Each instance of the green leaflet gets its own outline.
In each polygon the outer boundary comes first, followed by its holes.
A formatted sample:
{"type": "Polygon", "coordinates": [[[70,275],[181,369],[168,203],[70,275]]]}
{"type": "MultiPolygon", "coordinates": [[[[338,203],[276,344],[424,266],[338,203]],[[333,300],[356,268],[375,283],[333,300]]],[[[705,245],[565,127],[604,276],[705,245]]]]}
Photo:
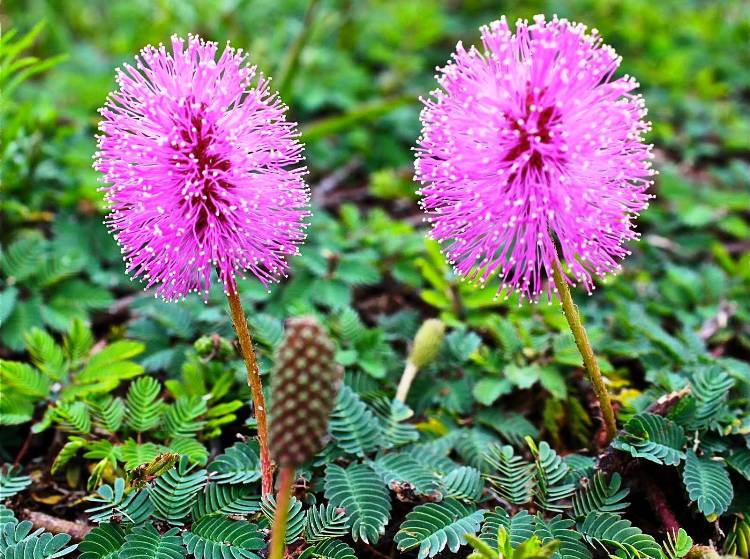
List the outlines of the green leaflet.
{"type": "Polygon", "coordinates": [[[255,524],[239,521],[230,520],[219,516],[206,516],[197,522],[181,537],[188,552],[197,559],[211,559],[230,556],[236,558],[258,559],[258,555],[254,552],[264,548],[264,541],[255,524]]]}
{"type": "MultiPolygon", "coordinates": [[[[287,528],[285,539],[286,543],[291,543],[297,539],[302,532],[305,526],[306,515],[302,507],[302,503],[293,496],[290,501],[288,509],[287,528]]],[[[262,512],[269,524],[272,524],[275,515],[276,507],[276,502],[274,496],[269,496],[262,500],[260,505],[262,512]]]]}
{"type": "Polygon", "coordinates": [[[600,546],[615,552],[618,556],[630,559],[640,559],[644,557],[655,559],[662,559],[662,550],[654,538],[642,532],[639,528],[632,526],[631,522],[620,517],[613,513],[603,513],[595,512],[589,514],[579,527],[580,532],[584,535],[585,539],[595,546],[600,546]]]}
{"type": "Polygon", "coordinates": [[[9,465],[5,465],[0,470],[0,500],[4,500],[13,496],[27,488],[31,483],[31,479],[29,476],[21,475],[14,475],[14,471],[9,465]]]}
{"type": "Polygon", "coordinates": [[[312,506],[307,512],[304,525],[304,537],[306,542],[313,543],[327,540],[334,537],[340,537],[346,535],[349,531],[349,518],[345,511],[328,503],[327,505],[312,506]]]}
{"type": "Polygon", "coordinates": [[[144,557],[151,559],[180,559],[186,556],[186,551],[179,534],[178,528],[172,528],[161,535],[151,523],[133,528],[126,536],[124,542],[117,559],[138,559],[144,557]]]}
{"type": "Polygon", "coordinates": [[[681,426],[661,416],[649,413],[642,413],[631,418],[624,427],[625,435],[618,436],[612,443],[613,447],[626,452],[637,458],[643,458],[659,464],[672,465],[677,465],[685,456],[682,450],[686,442],[684,431],[681,426]]]}
{"type": "Polygon", "coordinates": [[[80,559],[116,559],[122,546],[125,541],[125,532],[122,527],[117,524],[107,523],[102,523],[91,530],[85,537],[79,546],[79,551],[81,552],[80,559]]]}
{"type": "Polygon", "coordinates": [[[152,513],[154,509],[147,491],[135,491],[125,492],[125,479],[117,478],[112,486],[106,485],[99,487],[96,494],[88,497],[87,500],[98,505],[85,510],[92,522],[99,523],[109,522],[114,517],[122,519],[133,524],[139,524],[147,520],[152,513]]]}
{"type": "Polygon", "coordinates": [[[335,464],[329,464],[326,469],[325,478],[325,496],[333,506],[343,508],[351,518],[351,535],[356,540],[361,539],[370,544],[375,544],[384,532],[385,526],[390,518],[391,505],[389,493],[370,467],[360,464],[352,464],[345,469],[335,464]]]}
{"type": "Polygon", "coordinates": [[[713,519],[722,514],[727,510],[734,496],[733,488],[727,471],[723,461],[714,460],[706,456],[698,457],[693,450],[688,450],[683,472],[683,480],[691,500],[696,502],[699,510],[709,519],[713,519]]]}
{"type": "Polygon", "coordinates": [[[455,552],[466,543],[465,534],[475,535],[479,530],[480,524],[484,514],[484,509],[477,510],[452,499],[448,499],[438,503],[428,503],[415,507],[406,517],[394,539],[400,551],[407,550],[418,546],[418,558],[433,557],[447,547],[450,551],[455,552]]]}
{"type": "Polygon", "coordinates": [[[353,390],[344,384],[340,390],[337,404],[330,418],[329,429],[331,434],[339,446],[348,453],[356,455],[361,455],[374,450],[378,447],[381,434],[380,424],[374,414],[353,390]]]}
{"type": "Polygon", "coordinates": [[[215,483],[209,483],[203,492],[199,493],[198,497],[192,509],[192,516],[194,520],[198,520],[205,516],[213,514],[234,515],[246,515],[260,510],[260,497],[252,487],[245,485],[223,485],[215,483]]]}
{"type": "Polygon", "coordinates": [[[207,473],[205,469],[193,470],[186,456],[183,456],[175,467],[157,478],[149,491],[150,499],[154,506],[156,516],[172,524],[182,525],[188,512],[196,501],[198,492],[204,489],[207,479],[207,473]]]}
{"type": "Polygon", "coordinates": [[[207,468],[212,480],[221,483],[233,484],[240,483],[250,483],[260,479],[260,465],[258,453],[255,446],[248,443],[240,442],[225,450],[225,452],[214,459],[207,468]]]}
{"type": "Polygon", "coordinates": [[[414,491],[419,494],[425,494],[434,493],[438,487],[438,479],[430,470],[421,464],[414,458],[407,454],[392,453],[378,456],[375,460],[368,463],[381,478],[386,486],[391,488],[395,485],[407,484],[413,487],[414,491]]]}
{"type": "Polygon", "coordinates": [[[596,473],[593,478],[588,481],[588,485],[577,490],[573,497],[573,514],[576,519],[581,519],[592,512],[613,512],[618,513],[625,509],[630,504],[622,500],[630,493],[628,488],[621,489],[621,476],[615,472],[608,481],[602,473],[596,473]]]}

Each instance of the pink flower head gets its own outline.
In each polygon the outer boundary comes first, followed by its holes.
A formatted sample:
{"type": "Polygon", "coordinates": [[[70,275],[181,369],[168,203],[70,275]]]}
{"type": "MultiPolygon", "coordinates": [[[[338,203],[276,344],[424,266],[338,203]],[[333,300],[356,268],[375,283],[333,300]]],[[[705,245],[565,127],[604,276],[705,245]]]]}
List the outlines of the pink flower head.
{"type": "MultiPolygon", "coordinates": [[[[651,177],[651,146],[644,143],[643,136],[650,128],[643,99],[631,92],[639,85],[632,77],[613,78],[621,60],[612,48],[603,44],[595,29],[588,35],[585,26],[554,17],[551,23],[536,15],[533,24],[518,20],[514,35],[504,18],[481,29],[483,53],[472,47],[467,51],[459,42],[452,61],[439,71],[439,87],[424,104],[421,118],[423,125],[415,165],[423,206],[432,225],[432,236],[443,244],[444,252],[458,274],[483,283],[497,273],[504,288],[536,301],[543,289],[544,276],[550,278],[559,253],[567,266],[568,282],[581,282],[589,292],[594,288],[592,275],[602,276],[619,268],[618,260],[630,253],[622,244],[639,236],[634,230],[634,217],[648,205],[651,177]]],[[[548,281],[547,294],[551,298],[552,288],[548,281]]]]}
{"type": "Polygon", "coordinates": [[[164,46],[143,48],[134,67],[126,63],[117,73],[118,90],[110,94],[103,109],[94,166],[110,185],[103,188],[110,210],[106,223],[121,247],[129,274],[146,282],[146,288],[157,285],[157,294],[171,301],[199,289],[207,296],[214,268],[226,291],[236,291],[235,277],[249,271],[266,286],[286,274],[286,256],[297,254],[305,232],[309,192],[303,180],[305,169],[296,124],[285,120],[286,107],[269,86],[269,82],[246,62],[246,54],[227,45],[217,60],[218,44],[189,35],[187,42],[173,35],[171,53],[164,46]]]}

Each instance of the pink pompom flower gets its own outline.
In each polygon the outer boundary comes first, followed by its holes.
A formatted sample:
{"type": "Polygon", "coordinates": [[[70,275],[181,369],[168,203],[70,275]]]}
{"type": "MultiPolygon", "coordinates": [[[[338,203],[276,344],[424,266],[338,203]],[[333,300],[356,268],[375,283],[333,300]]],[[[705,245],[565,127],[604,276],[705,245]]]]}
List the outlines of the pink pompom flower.
{"type": "MultiPolygon", "coordinates": [[[[415,172],[433,238],[439,240],[448,259],[460,275],[483,283],[497,274],[507,292],[516,291],[522,296],[537,301],[554,267],[564,260],[568,283],[582,283],[589,293],[594,287],[593,278],[619,269],[619,260],[630,253],[622,244],[639,236],[634,229],[634,219],[649,203],[648,187],[652,184],[651,147],[642,138],[650,128],[643,99],[632,91],[639,85],[631,76],[613,77],[621,60],[612,48],[603,44],[595,29],[587,34],[585,26],[554,17],[551,22],[537,15],[533,24],[519,20],[513,34],[504,18],[480,29],[484,51],[458,45],[452,61],[439,71],[439,86],[424,103],[421,119],[423,127],[416,152],[415,172]]],[[[552,281],[547,282],[547,296],[552,298],[552,281]]]]}
{"type": "Polygon", "coordinates": [[[309,192],[302,177],[306,173],[296,123],[286,121],[286,107],[269,86],[269,82],[245,61],[248,55],[227,45],[217,59],[218,45],[190,35],[187,41],[173,35],[170,52],[164,45],[144,47],[134,63],[117,70],[118,90],[110,94],[103,109],[94,166],[109,185],[103,188],[110,211],[106,223],[122,249],[128,272],[168,300],[181,298],[193,291],[208,294],[213,269],[227,292],[236,292],[235,278],[249,272],[266,286],[286,274],[286,256],[297,254],[305,232],[309,192]]]}

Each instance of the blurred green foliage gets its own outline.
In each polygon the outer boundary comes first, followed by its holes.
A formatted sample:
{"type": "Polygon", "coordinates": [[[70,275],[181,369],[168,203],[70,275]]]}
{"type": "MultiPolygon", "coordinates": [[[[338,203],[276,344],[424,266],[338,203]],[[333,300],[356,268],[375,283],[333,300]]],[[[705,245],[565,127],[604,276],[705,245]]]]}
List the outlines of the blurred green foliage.
{"type": "MultiPolygon", "coordinates": [[[[425,240],[411,176],[412,151],[419,129],[419,98],[434,88],[434,67],[445,63],[458,40],[476,45],[479,26],[504,14],[511,20],[541,12],[577,19],[593,27],[623,56],[622,71],[638,77],[650,111],[659,172],[653,205],[639,219],[643,237],[619,276],[606,279],[592,297],[576,294],[626,429],[616,444],[620,451],[656,464],[685,462],[683,502],[697,501],[696,541],[709,533],[703,518],[727,511],[728,550],[742,549],[750,504],[737,497],[733,505],[725,482],[714,510],[695,486],[702,472],[729,463],[736,496],[747,491],[750,374],[750,3],[738,0],[547,0],[515,1],[363,0],[109,0],[5,0],[0,45],[0,346],[4,375],[17,381],[0,414],[6,430],[0,457],[7,460],[26,434],[16,425],[34,421],[37,431],[54,425],[69,446],[57,468],[75,485],[73,473],[88,463],[90,484],[111,482],[163,450],[180,451],[202,465],[224,445],[247,426],[234,398],[245,399],[242,364],[237,356],[212,352],[209,340],[233,337],[222,293],[169,305],[140,292],[124,277],[119,251],[101,223],[104,209],[92,164],[98,108],[114,85],[114,67],[132,58],[142,46],[190,32],[246,49],[264,72],[273,75],[303,132],[315,207],[307,242],[293,264],[289,280],[267,292],[251,280],[240,285],[263,371],[268,371],[287,316],[315,313],[330,328],[350,389],[338,407],[336,431],[356,439],[332,443],[319,459],[318,468],[342,455],[353,461],[352,472],[371,467],[390,480],[407,465],[413,473],[418,456],[433,460],[441,485],[473,503],[480,474],[499,461],[508,469],[553,468],[565,487],[592,471],[598,425],[580,373],[580,358],[557,305],[533,305],[495,299],[493,285],[484,290],[458,281],[432,242],[425,240]],[[90,349],[75,364],[54,344],[87,323],[100,351],[127,338],[142,349],[127,362],[164,380],[157,416],[184,415],[172,433],[156,419],[147,429],[105,420],[128,399],[128,391],[107,387],[73,409],[92,430],[70,428],[71,401],[54,384],[75,387],[90,349]],[[416,329],[429,315],[441,318],[449,328],[438,358],[420,373],[403,408],[390,402],[416,329]],[[643,412],[662,396],[688,386],[700,386],[695,397],[662,423],[643,412]],[[560,452],[584,449],[561,460],[549,446],[526,444],[524,437],[545,438],[560,452]],[[702,457],[691,453],[681,433],[700,433],[702,457]],[[487,459],[487,447],[503,443],[527,454],[523,460],[506,447],[487,459]],[[60,354],[62,372],[51,378],[43,369],[60,354]],[[399,446],[404,456],[373,456],[399,446]],[[45,360],[32,341],[45,340],[45,360]],[[345,419],[355,411],[361,422],[349,426],[345,419]]],[[[515,546],[535,533],[545,542],[566,536],[572,521],[519,514],[511,521],[503,509],[487,512],[480,537],[496,546],[499,526],[508,527],[515,546]],[[514,541],[513,522],[531,531],[514,541]]],[[[611,512],[590,510],[600,522],[589,537],[611,546],[606,533],[629,522],[611,512]]],[[[323,492],[323,478],[310,469],[309,505],[323,492]]],[[[451,504],[456,513],[475,520],[473,509],[451,504]]],[[[376,518],[368,529],[377,531],[388,518],[376,518]]],[[[638,532],[639,546],[654,541],[638,532]]]]}

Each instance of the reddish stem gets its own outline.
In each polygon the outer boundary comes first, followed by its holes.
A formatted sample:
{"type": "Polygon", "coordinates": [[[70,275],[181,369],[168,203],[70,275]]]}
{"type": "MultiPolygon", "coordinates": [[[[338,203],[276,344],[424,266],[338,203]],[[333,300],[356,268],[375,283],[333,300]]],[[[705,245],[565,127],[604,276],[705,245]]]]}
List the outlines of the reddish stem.
{"type": "Polygon", "coordinates": [[[261,478],[261,492],[264,497],[272,494],[273,486],[272,467],[268,447],[266,409],[259,369],[254,352],[250,333],[236,287],[230,287],[228,298],[231,317],[238,336],[239,343],[246,367],[248,383],[251,393],[257,425],[260,456],[261,478]]]}

